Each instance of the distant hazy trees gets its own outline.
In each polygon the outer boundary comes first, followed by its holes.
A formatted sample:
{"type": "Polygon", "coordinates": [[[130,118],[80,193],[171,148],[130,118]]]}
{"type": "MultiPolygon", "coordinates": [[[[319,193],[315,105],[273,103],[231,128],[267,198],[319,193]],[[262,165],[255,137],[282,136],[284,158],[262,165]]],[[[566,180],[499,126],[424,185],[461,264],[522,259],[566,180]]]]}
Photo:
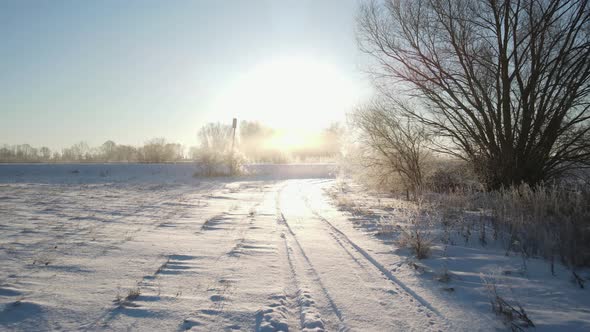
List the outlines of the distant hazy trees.
{"type": "Polygon", "coordinates": [[[31,146],[27,144],[22,144],[20,145],[14,145],[10,146],[6,145],[0,147],[0,162],[38,162],[49,161],[51,158],[51,150],[46,147],[42,147],[38,149],[31,146]]]}
{"type": "Polygon", "coordinates": [[[359,16],[359,38],[362,50],[374,58],[373,78],[384,94],[395,99],[403,94],[423,106],[417,109],[403,110],[406,115],[428,126],[439,138],[435,141],[437,150],[451,154],[470,162],[490,189],[522,183],[537,184],[576,168],[590,166],[590,6],[587,0],[542,0],[538,1],[486,0],[398,0],[394,1],[372,1],[363,7],[359,16]]]}
{"type": "Polygon", "coordinates": [[[294,149],[291,153],[294,158],[301,161],[312,160],[333,160],[338,158],[341,154],[342,143],[345,133],[346,135],[345,128],[338,123],[333,123],[327,128],[321,131],[319,136],[317,137],[317,141],[310,145],[294,149]]]}
{"type": "Polygon", "coordinates": [[[164,138],[155,138],[148,141],[143,147],[139,149],[138,154],[140,161],[147,162],[154,162],[158,163],[162,162],[179,161],[183,159],[183,149],[180,144],[172,143],[167,143],[164,138]]]}
{"type": "Polygon", "coordinates": [[[242,121],[239,128],[240,136],[239,149],[249,161],[261,163],[284,163],[288,161],[287,152],[272,144],[271,143],[276,134],[275,130],[259,123],[260,122],[242,121]]]}
{"type": "Polygon", "coordinates": [[[346,129],[339,123],[334,123],[322,132],[321,141],[320,145],[325,154],[325,155],[334,157],[340,155],[342,151],[343,140],[346,134],[346,129]]]}
{"type": "Polygon", "coordinates": [[[80,142],[73,145],[69,148],[62,149],[62,161],[75,161],[86,162],[93,161],[93,154],[90,149],[87,143],[83,142],[80,142]]]}
{"type": "Polygon", "coordinates": [[[47,147],[41,147],[39,151],[39,155],[41,159],[42,160],[47,161],[51,159],[52,153],[51,155],[51,150],[47,147]]]}
{"type": "Polygon", "coordinates": [[[117,147],[116,143],[113,141],[109,140],[102,144],[100,148],[100,152],[104,157],[105,161],[109,162],[114,161],[117,159],[116,153],[117,147]]]}
{"type": "Polygon", "coordinates": [[[185,160],[184,149],[180,144],[167,142],[162,138],[156,138],[146,142],[144,146],[139,147],[135,147],[127,145],[119,145],[110,140],[97,147],[90,147],[86,142],[79,142],[71,146],[60,151],[53,151],[47,147],[35,148],[27,144],[9,146],[9,145],[0,146],[0,162],[144,162],[148,163],[169,162],[175,162],[185,160]]]}
{"type": "Polygon", "coordinates": [[[321,131],[317,138],[317,141],[313,142],[306,146],[296,147],[286,147],[278,145],[276,141],[281,135],[280,132],[257,122],[242,121],[239,128],[240,136],[239,149],[249,161],[253,162],[272,163],[284,163],[295,160],[298,161],[304,161],[328,159],[334,159],[340,155],[341,145],[341,140],[344,133],[344,128],[337,123],[332,124],[331,126],[321,131]]]}
{"type": "Polygon", "coordinates": [[[242,121],[237,129],[234,151],[232,151],[233,128],[229,125],[218,123],[208,123],[201,127],[197,134],[198,145],[190,147],[185,155],[185,148],[181,144],[169,142],[162,138],[154,138],[145,142],[143,146],[136,146],[118,144],[110,139],[99,146],[93,148],[84,142],[78,142],[69,147],[53,151],[47,147],[35,148],[27,144],[0,146],[0,162],[133,162],[154,163],[188,161],[196,161],[202,165],[208,165],[212,166],[205,172],[216,172],[221,168],[215,165],[232,165],[234,169],[238,168],[240,163],[247,161],[257,163],[286,163],[294,160],[303,161],[328,159],[337,157],[340,153],[340,141],[344,131],[343,127],[335,124],[322,131],[317,142],[301,148],[277,145],[277,137],[281,136],[277,131],[258,122],[242,121]]]}
{"type": "MultiPolygon", "coordinates": [[[[40,152],[40,149],[37,149],[27,144],[22,144],[18,145],[14,145],[10,146],[6,145],[0,147],[0,160],[7,162],[38,162],[43,161],[44,154],[40,152]]],[[[43,152],[47,152],[45,149],[50,150],[44,146],[43,152]]]]}

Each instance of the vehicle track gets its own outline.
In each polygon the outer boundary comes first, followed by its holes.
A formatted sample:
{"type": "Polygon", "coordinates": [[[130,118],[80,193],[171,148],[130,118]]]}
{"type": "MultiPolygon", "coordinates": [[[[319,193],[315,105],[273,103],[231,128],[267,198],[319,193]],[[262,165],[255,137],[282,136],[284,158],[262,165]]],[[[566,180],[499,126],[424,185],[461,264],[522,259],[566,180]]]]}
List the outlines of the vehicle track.
{"type": "MultiPolygon", "coordinates": [[[[301,196],[310,212],[325,224],[328,228],[331,236],[344,251],[354,260],[357,265],[361,266],[364,271],[371,273],[366,267],[366,265],[361,263],[361,260],[367,263],[373,270],[377,270],[396,286],[400,288],[410,297],[426,308],[436,316],[439,321],[439,326],[445,326],[449,325],[448,320],[435,308],[426,300],[401,281],[397,277],[375,258],[364,249],[352,240],[343,232],[311,206],[309,199],[305,194],[301,193],[301,196]],[[349,246],[351,250],[346,247],[349,246]]],[[[426,314],[428,318],[432,320],[432,315],[426,314]]]]}
{"type": "Polygon", "coordinates": [[[302,288],[303,284],[302,279],[306,279],[306,282],[315,283],[328,303],[332,311],[339,321],[338,326],[338,331],[348,331],[350,330],[345,321],[340,310],[334,301],[323,282],[317,270],[311,262],[308,256],[299,242],[296,235],[291,228],[288,221],[285,217],[281,210],[280,201],[280,197],[284,186],[277,191],[276,206],[277,222],[285,228],[282,236],[284,240],[286,253],[293,281],[297,291],[297,301],[299,306],[300,320],[300,327],[302,331],[312,330],[315,331],[324,331],[324,323],[322,317],[318,317],[319,313],[312,298],[313,295],[305,293],[307,291],[302,288]],[[301,275],[297,270],[296,265],[296,252],[299,252],[300,256],[307,267],[307,270],[310,276],[301,275]]]}
{"type": "Polygon", "coordinates": [[[366,250],[360,246],[312,207],[308,195],[300,192],[305,185],[315,186],[315,182],[301,185],[297,184],[283,188],[286,196],[282,199],[289,204],[282,210],[280,204],[280,192],[277,199],[277,217],[280,222],[284,222],[288,240],[292,241],[293,249],[306,265],[310,267],[310,276],[327,299],[339,319],[346,324],[347,328],[355,330],[413,330],[428,331],[447,330],[449,325],[447,319],[427,301],[396,277],[366,250]]]}

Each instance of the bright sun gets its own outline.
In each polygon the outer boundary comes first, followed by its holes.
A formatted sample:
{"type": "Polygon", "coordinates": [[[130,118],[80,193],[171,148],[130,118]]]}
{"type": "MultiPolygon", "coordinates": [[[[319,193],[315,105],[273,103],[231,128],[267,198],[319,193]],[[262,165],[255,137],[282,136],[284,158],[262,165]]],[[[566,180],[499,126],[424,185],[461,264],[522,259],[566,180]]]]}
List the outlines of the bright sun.
{"type": "Polygon", "coordinates": [[[281,134],[273,144],[281,144],[292,147],[310,144],[310,131],[328,127],[330,123],[343,120],[345,114],[349,111],[356,101],[358,93],[352,79],[344,74],[339,68],[329,63],[305,57],[286,57],[259,64],[239,76],[218,99],[215,105],[215,112],[234,116],[242,120],[259,121],[264,124],[281,130],[281,134]]]}

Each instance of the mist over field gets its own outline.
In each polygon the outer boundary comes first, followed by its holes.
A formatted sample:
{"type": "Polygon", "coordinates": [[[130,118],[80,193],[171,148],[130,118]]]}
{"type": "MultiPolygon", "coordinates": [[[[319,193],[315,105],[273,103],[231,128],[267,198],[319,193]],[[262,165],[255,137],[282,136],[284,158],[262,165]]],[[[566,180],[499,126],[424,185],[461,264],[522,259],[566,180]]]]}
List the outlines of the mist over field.
{"type": "Polygon", "coordinates": [[[0,8],[0,138],[0,331],[257,331],[590,331],[590,2],[585,0],[492,1],[470,0],[224,1],[4,1],[0,8]]]}

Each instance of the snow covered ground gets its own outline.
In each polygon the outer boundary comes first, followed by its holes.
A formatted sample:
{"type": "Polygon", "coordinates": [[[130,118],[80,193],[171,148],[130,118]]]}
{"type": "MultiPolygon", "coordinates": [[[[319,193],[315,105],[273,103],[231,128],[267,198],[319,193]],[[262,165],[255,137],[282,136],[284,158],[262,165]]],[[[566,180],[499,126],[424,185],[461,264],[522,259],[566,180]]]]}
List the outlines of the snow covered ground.
{"type": "MultiPolygon", "coordinates": [[[[72,331],[179,331],[484,331],[507,330],[501,320],[493,314],[479,273],[521,266],[519,257],[506,257],[501,250],[473,245],[447,247],[444,262],[455,277],[443,284],[434,278],[444,259],[439,247],[430,258],[415,264],[407,251],[396,247],[393,232],[385,237],[374,227],[384,219],[375,217],[390,212],[394,199],[377,198],[359,190],[340,191],[331,165],[303,165],[257,166],[258,173],[249,177],[209,179],[194,178],[192,165],[0,165],[0,330],[33,331],[59,330],[72,331]],[[337,204],[338,194],[363,203],[365,213],[353,213],[337,204]]],[[[529,260],[527,275],[501,274],[500,287],[512,286],[513,295],[519,299],[539,330],[590,331],[590,301],[587,292],[569,282],[565,269],[558,270],[556,278],[549,273],[544,262],[529,260]]]]}

